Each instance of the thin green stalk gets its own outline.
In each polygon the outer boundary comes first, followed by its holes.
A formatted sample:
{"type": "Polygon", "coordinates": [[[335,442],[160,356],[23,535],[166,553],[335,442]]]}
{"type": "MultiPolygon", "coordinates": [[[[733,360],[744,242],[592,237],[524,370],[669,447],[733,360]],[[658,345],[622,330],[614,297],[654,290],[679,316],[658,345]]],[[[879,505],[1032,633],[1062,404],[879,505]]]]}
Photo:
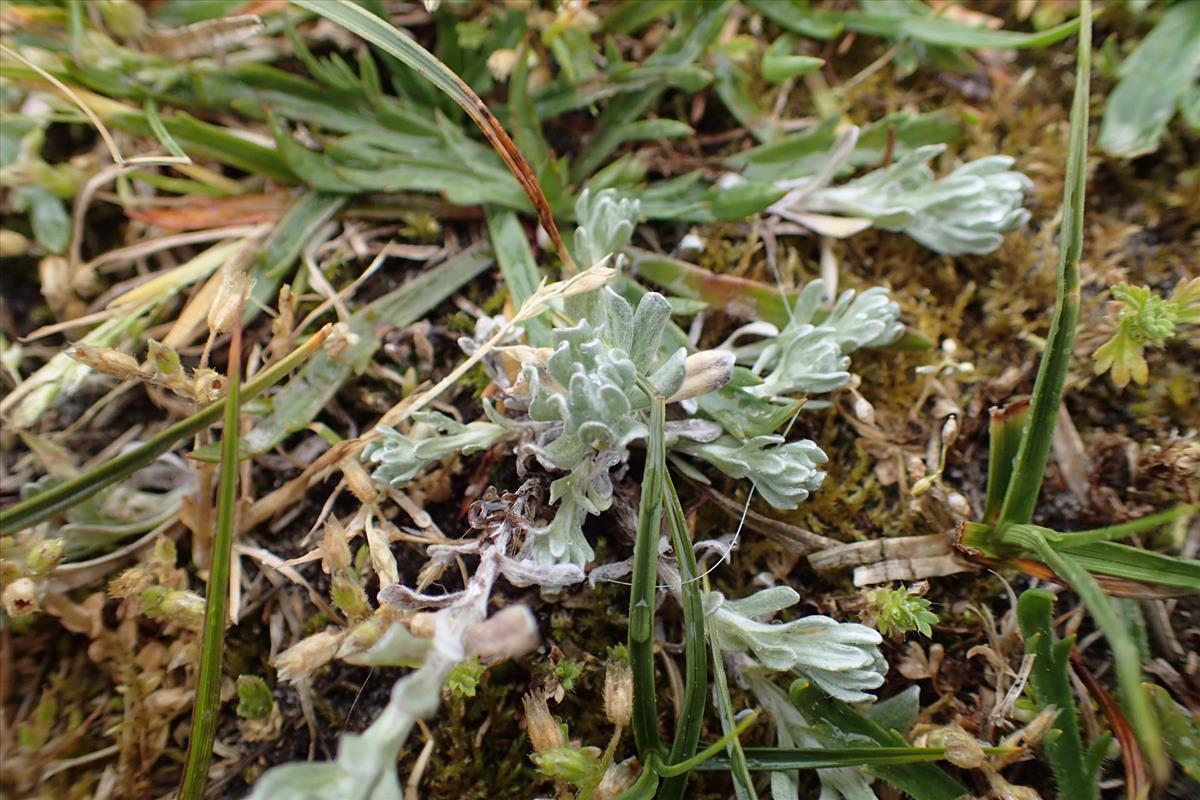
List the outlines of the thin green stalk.
{"type": "Polygon", "coordinates": [[[235,521],[239,472],[239,441],[241,326],[235,325],[231,337],[228,367],[220,475],[218,487],[217,524],[212,546],[210,575],[207,586],[201,657],[193,711],[191,735],[179,799],[184,800],[201,800],[206,783],[215,739],[215,731],[220,702],[221,670],[230,576],[230,561],[235,521]]]}
{"type": "Polygon", "coordinates": [[[1037,552],[1041,560],[1067,581],[1078,595],[1109,642],[1121,691],[1121,698],[1157,783],[1162,785],[1169,776],[1170,766],[1165,754],[1157,720],[1152,712],[1149,700],[1141,685],[1143,675],[1137,646],[1118,616],[1109,599],[1093,576],[1073,559],[1055,550],[1044,538],[1034,531],[1016,530],[1010,534],[1011,540],[1026,549],[1037,552]]]}
{"type": "MultiPolygon", "coordinates": [[[[682,505],[669,473],[665,469],[663,477],[666,488],[666,507],[668,524],[680,571],[685,649],[685,681],[682,710],[675,729],[675,735],[670,752],[671,764],[683,762],[694,755],[701,734],[708,684],[703,600],[697,564],[682,505]]],[[[683,773],[664,782],[658,795],[661,800],[676,800],[682,798],[688,782],[688,773],[683,773]]]]}
{"type": "Polygon", "coordinates": [[[1168,524],[1197,511],[1197,505],[1181,504],[1171,509],[1112,526],[1073,532],[1059,532],[1041,528],[1046,538],[1060,548],[1070,548],[1103,541],[1115,541],[1168,524]]]}
{"type": "Polygon", "coordinates": [[[665,460],[665,398],[654,397],[652,407],[633,560],[632,583],[630,599],[628,647],[633,677],[633,710],[631,723],[639,755],[644,763],[662,751],[657,716],[657,700],[654,670],[654,619],[659,537],[663,515],[665,460]]]}
{"type": "MultiPolygon", "coordinates": [[[[756,771],[784,771],[800,769],[826,769],[865,766],[889,766],[935,762],[945,759],[945,748],[901,746],[859,746],[832,748],[746,748],[745,757],[750,769],[756,771]]],[[[696,768],[703,771],[722,771],[732,768],[729,760],[718,755],[696,768]]],[[[982,750],[989,755],[1009,755],[1014,752],[1013,748],[987,747],[982,750]]]]}
{"type": "Polygon", "coordinates": [[[1081,253],[1085,191],[1091,44],[1091,8],[1089,0],[1082,0],[1076,82],[1071,114],[1057,277],[1056,305],[1045,352],[1041,360],[1033,392],[1028,422],[1015,461],[1012,475],[998,518],[998,528],[1013,523],[1029,523],[1039,496],[1069,366],[1079,311],[1079,261],[1081,253]]]}
{"type": "MultiPolygon", "coordinates": [[[[227,404],[228,397],[203,409],[162,431],[143,444],[97,467],[0,512],[0,533],[11,534],[41,522],[85,500],[110,485],[124,478],[170,450],[177,442],[206,428],[220,418],[227,404]]],[[[252,399],[273,385],[317,351],[328,336],[332,326],[325,326],[302,345],[275,364],[265,370],[242,389],[243,402],[252,399]]]]}
{"type": "Polygon", "coordinates": [[[661,776],[685,776],[690,772],[716,756],[732,742],[737,740],[740,735],[756,722],[761,713],[757,708],[749,714],[730,731],[701,751],[683,762],[669,764],[659,764],[656,769],[661,776]]]}
{"type": "MultiPolygon", "coordinates": [[[[723,731],[727,735],[736,730],[732,700],[729,693],[723,658],[716,636],[709,637],[714,663],[714,688],[723,731]]],[[[733,735],[728,741],[728,767],[732,775],[736,800],[757,800],[757,796],[739,737],[733,735]]],[[[705,581],[705,590],[709,592],[709,584],[706,576],[705,581]]]]}

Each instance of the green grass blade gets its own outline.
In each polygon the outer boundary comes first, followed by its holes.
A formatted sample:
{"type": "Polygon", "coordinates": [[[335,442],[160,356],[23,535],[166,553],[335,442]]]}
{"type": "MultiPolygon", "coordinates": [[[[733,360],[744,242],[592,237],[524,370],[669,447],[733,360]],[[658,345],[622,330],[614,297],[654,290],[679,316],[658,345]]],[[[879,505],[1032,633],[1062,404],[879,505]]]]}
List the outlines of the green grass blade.
{"type": "MultiPolygon", "coordinates": [[[[670,475],[664,470],[666,516],[680,571],[685,648],[685,680],[682,712],[677,722],[669,758],[673,765],[694,757],[700,739],[708,690],[707,647],[703,605],[699,572],[682,505],[670,475]]],[[[687,773],[665,780],[659,792],[659,800],[678,800],[684,796],[688,780],[687,773]]]]}
{"type": "Polygon", "coordinates": [[[1028,424],[1016,457],[1012,476],[998,518],[998,527],[1011,523],[1029,523],[1038,499],[1068,370],[1079,312],[1079,263],[1082,247],[1083,220],[1085,195],[1091,43],[1091,4],[1085,1],[1082,7],[1075,90],[1071,114],[1057,276],[1056,304],[1050,331],[1033,390],[1028,424]]]}
{"type": "Polygon", "coordinates": [[[1068,582],[1078,595],[1109,642],[1121,692],[1121,701],[1158,785],[1162,785],[1169,775],[1170,766],[1164,751],[1158,724],[1142,685],[1142,669],[1137,645],[1121,620],[1111,602],[1093,576],[1074,557],[1075,549],[1059,553],[1039,533],[1022,531],[1013,535],[1013,540],[1026,549],[1036,551],[1043,561],[1068,582]]]}
{"type": "Polygon", "coordinates": [[[171,156],[179,158],[187,158],[186,154],[164,126],[161,118],[158,113],[157,106],[152,98],[147,98],[143,105],[143,112],[155,137],[171,156]]]}
{"type": "MultiPolygon", "coordinates": [[[[516,214],[510,210],[502,210],[488,205],[485,211],[492,247],[515,308],[519,308],[536,290],[541,280],[538,268],[524,231],[516,214]]],[[[550,321],[544,316],[538,316],[524,323],[529,344],[533,346],[551,346],[550,321]]]]}
{"type": "MultiPolygon", "coordinates": [[[[574,183],[580,183],[595,172],[624,139],[626,127],[636,121],[667,90],[664,84],[613,98],[598,119],[595,129],[572,168],[571,176],[574,183]]],[[[683,15],[683,19],[667,40],[643,63],[646,67],[673,67],[688,64],[698,58],[718,36],[734,4],[728,0],[705,0],[694,4],[695,8],[691,13],[683,15]]]]}
{"type": "Polygon", "coordinates": [[[930,17],[914,17],[905,18],[900,28],[903,33],[927,44],[972,49],[1037,49],[1047,47],[1065,39],[1081,28],[1081,19],[1077,18],[1048,29],[1031,33],[970,27],[949,19],[930,17]]]}
{"type": "Polygon", "coordinates": [[[315,234],[343,208],[346,197],[310,191],[303,194],[293,203],[268,237],[250,272],[254,285],[243,316],[243,324],[247,324],[257,317],[262,307],[268,307],[275,302],[279,287],[294,268],[301,253],[315,234]]]}
{"type": "Polygon", "coordinates": [[[1200,741],[1200,721],[1173,700],[1170,693],[1164,688],[1154,684],[1146,684],[1145,688],[1150,694],[1157,715],[1163,722],[1165,746],[1186,775],[1193,781],[1200,781],[1200,749],[1195,744],[1200,741]]]}
{"type": "MultiPolygon", "coordinates": [[[[769,748],[765,747],[745,748],[745,759],[749,769],[753,771],[781,771],[801,769],[806,770],[851,767],[880,767],[927,763],[945,760],[945,748],[898,746],[864,747],[826,748],[769,748]]],[[[731,765],[728,758],[718,757],[708,761],[697,769],[708,771],[729,769],[731,765]]],[[[1002,748],[989,748],[996,751],[1002,748]]]]}
{"type": "MultiPolygon", "coordinates": [[[[185,113],[180,112],[174,115],[158,117],[163,128],[181,148],[195,157],[211,158],[229,166],[287,184],[296,184],[299,179],[287,165],[276,150],[239,136],[229,129],[201,121],[185,113]]],[[[123,107],[111,113],[100,113],[105,122],[115,128],[146,138],[154,138],[153,125],[143,111],[123,107]]]]}
{"type": "Polygon", "coordinates": [[[241,326],[236,325],[231,338],[222,437],[222,453],[218,489],[217,524],[212,543],[209,578],[207,584],[201,656],[193,712],[191,735],[179,798],[183,800],[200,800],[207,782],[220,706],[221,669],[229,592],[231,554],[235,523],[239,474],[239,445],[241,326]]]}
{"type": "Polygon", "coordinates": [[[665,776],[684,776],[716,756],[732,742],[737,741],[738,737],[757,721],[761,713],[756,710],[745,717],[718,740],[683,762],[668,765],[658,764],[659,773],[665,776]]]}
{"type": "MultiPolygon", "coordinates": [[[[904,13],[846,12],[810,8],[793,0],[747,0],[747,5],[789,30],[815,38],[831,38],[845,30],[890,38],[908,37],[930,45],[971,49],[1033,49],[1046,47],[1065,39],[1081,27],[1079,18],[1042,31],[1026,32],[978,28],[948,19],[915,15],[899,4],[904,13]]],[[[887,9],[887,3],[873,7],[887,9]]]]}
{"type": "Polygon", "coordinates": [[[1103,541],[1116,541],[1140,533],[1147,532],[1155,528],[1172,523],[1182,518],[1190,516],[1197,512],[1198,506],[1194,504],[1181,504],[1171,509],[1138,518],[1127,522],[1101,528],[1056,534],[1055,545],[1060,548],[1071,547],[1103,541]]]}
{"type": "Polygon", "coordinates": [[[1026,645],[1026,652],[1037,654],[1028,680],[1040,710],[1052,706],[1059,710],[1052,727],[1053,735],[1047,735],[1042,743],[1062,796],[1087,800],[1098,797],[1097,775],[1088,773],[1074,697],[1075,693],[1069,675],[1069,660],[1075,637],[1059,640],[1054,637],[1052,623],[1053,593],[1032,588],[1021,595],[1018,602],[1018,620],[1026,645]]]}
{"type": "Polygon", "coordinates": [[[1090,573],[1110,576],[1155,585],[1175,587],[1191,593],[1200,593],[1200,561],[1173,556],[1113,542],[1096,542],[1067,548],[1054,544],[1055,549],[1074,561],[1090,573]]]}
{"type": "Polygon", "coordinates": [[[657,718],[657,699],[654,670],[654,636],[655,594],[658,570],[658,544],[663,516],[665,463],[665,399],[656,397],[651,407],[651,414],[634,553],[629,618],[628,649],[633,675],[633,710],[631,723],[638,751],[643,764],[662,750],[657,718]]]}
{"type": "Polygon", "coordinates": [[[728,311],[732,308],[736,316],[758,319],[778,325],[785,325],[789,319],[788,303],[794,300],[794,295],[782,295],[778,289],[761,282],[735,276],[717,274],[684,261],[637,248],[629,248],[633,269],[637,276],[679,296],[703,300],[714,307],[728,311]]]}
{"type": "Polygon", "coordinates": [[[608,33],[631,34],[650,23],[664,18],[675,11],[682,4],[682,0],[621,0],[609,7],[602,20],[603,29],[608,33]]]}
{"type": "MultiPolygon", "coordinates": [[[[181,440],[197,433],[220,419],[228,401],[222,400],[207,407],[162,431],[143,444],[74,478],[0,511],[0,534],[14,533],[46,520],[84,500],[154,461],[181,440]]],[[[317,351],[330,333],[328,325],[287,356],[265,370],[241,389],[242,403],[251,400],[276,383],[317,351]]]]}
{"type": "MultiPolygon", "coordinates": [[[[735,728],[735,717],[732,700],[729,693],[724,661],[717,640],[713,636],[710,641],[713,660],[714,692],[721,720],[723,733],[729,735],[735,728]]],[[[736,800],[756,800],[757,796],[742,745],[738,736],[732,736],[727,747],[727,756],[721,760],[726,763],[731,774],[736,800]]],[[[705,582],[706,590],[708,586],[706,577],[705,582]]]]}

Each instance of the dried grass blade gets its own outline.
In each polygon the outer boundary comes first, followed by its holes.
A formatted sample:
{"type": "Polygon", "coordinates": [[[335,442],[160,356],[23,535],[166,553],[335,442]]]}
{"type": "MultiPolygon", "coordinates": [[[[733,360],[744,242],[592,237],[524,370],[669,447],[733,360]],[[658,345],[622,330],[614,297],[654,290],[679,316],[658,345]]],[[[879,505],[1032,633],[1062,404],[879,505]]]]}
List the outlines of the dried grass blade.
{"type": "MultiPolygon", "coordinates": [[[[225,400],[207,407],[161,432],[143,444],[75,478],[0,511],[0,534],[15,533],[52,517],[56,514],[79,503],[151,462],[160,455],[167,452],[179,441],[207,427],[220,418],[225,406],[225,400]]],[[[248,401],[276,383],[318,350],[328,336],[332,326],[325,326],[301,346],[246,384],[241,393],[242,401],[248,401]]]]}

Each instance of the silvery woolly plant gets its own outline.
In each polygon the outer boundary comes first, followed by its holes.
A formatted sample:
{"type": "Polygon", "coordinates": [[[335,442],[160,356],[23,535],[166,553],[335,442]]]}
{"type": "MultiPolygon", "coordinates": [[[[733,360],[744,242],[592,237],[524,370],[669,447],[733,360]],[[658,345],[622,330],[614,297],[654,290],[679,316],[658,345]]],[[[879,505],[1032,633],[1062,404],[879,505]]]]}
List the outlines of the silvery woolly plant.
{"type": "MultiPolygon", "coordinates": [[[[398,684],[386,715],[397,735],[347,738],[328,776],[339,788],[361,786],[356,763],[369,763],[360,748],[370,745],[373,762],[394,752],[415,719],[434,712],[438,688],[454,664],[469,654],[468,633],[485,622],[483,612],[494,579],[501,575],[516,586],[537,585],[550,592],[583,580],[596,554],[583,531],[584,520],[611,507],[615,485],[633,449],[649,436],[651,396],[666,397],[675,409],[662,432],[673,463],[700,477],[704,463],[736,479],[751,479],[764,500],[780,509],[794,508],[823,482],[826,456],[815,443],[770,433],[738,439],[716,421],[698,414],[691,400],[716,392],[742,393],[751,402],[787,409],[793,393],[826,393],[849,381],[849,355],[858,348],[888,344],[900,336],[899,310],[882,289],[845,293],[829,308],[821,308],[823,285],[816,281],[802,291],[783,330],[761,325],[741,330],[724,349],[689,354],[671,320],[671,303],[655,292],[644,293],[635,306],[609,285],[567,298],[556,309],[551,348],[528,347],[513,338],[496,343],[503,319],[482,318],[476,335],[460,342],[469,354],[491,345],[481,360],[500,391],[495,406],[484,402],[484,419],[463,423],[437,413],[417,413],[408,432],[386,428],[364,454],[377,481],[403,487],[434,461],[509,441],[528,475],[532,463],[549,475],[549,518],[531,503],[480,540],[429,548],[434,562],[448,562],[464,554],[478,555],[481,563],[464,593],[435,597],[394,585],[379,599],[406,612],[433,609],[433,639],[420,647],[404,624],[386,632],[354,663],[413,663],[422,665],[398,684]],[[750,366],[736,388],[727,386],[736,361],[750,366]]],[[[709,592],[703,601],[712,636],[724,652],[757,668],[804,675],[834,697],[853,702],[870,700],[887,667],[878,651],[879,635],[867,627],[816,615],[778,624],[760,620],[796,603],[797,593],[779,586],[737,601],[709,592]]],[[[628,245],[638,205],[606,191],[580,198],[575,242],[580,261],[598,261],[628,245]]],[[[671,569],[665,554],[661,560],[669,586],[671,569]]],[[[255,797],[275,797],[265,789],[255,797]]]]}
{"type": "Polygon", "coordinates": [[[996,251],[1005,235],[1027,224],[1031,213],[1022,207],[1025,194],[1032,188],[1032,182],[1021,172],[1011,169],[1015,159],[1000,154],[965,163],[941,178],[935,178],[928,164],[945,150],[945,145],[928,145],[915,148],[893,163],[839,185],[830,185],[834,175],[850,160],[859,130],[851,127],[839,139],[819,174],[810,177],[779,182],[779,188],[788,190],[786,195],[770,207],[770,213],[812,227],[818,215],[831,214],[860,220],[863,227],[873,226],[893,232],[903,232],[926,247],[945,255],[984,254],[996,251]]]}
{"type": "MultiPolygon", "coordinates": [[[[540,566],[571,564],[583,570],[595,555],[582,530],[586,516],[604,513],[612,504],[612,473],[627,463],[630,446],[646,437],[649,405],[648,387],[676,403],[718,390],[729,379],[734,361],[750,364],[759,382],[739,390],[766,402],[786,403],[786,395],[828,393],[849,381],[849,354],[860,348],[887,345],[902,335],[898,308],[882,289],[843,293],[830,310],[821,308],[823,284],[814,280],[800,294],[783,330],[758,322],[736,333],[724,349],[688,355],[685,347],[664,345],[672,311],[666,299],[654,292],[644,294],[635,308],[609,286],[573,297],[564,304],[563,315],[574,323],[554,329],[552,349],[511,348],[522,363],[520,379],[510,387],[505,370],[496,363],[489,368],[506,386],[504,417],[487,407],[490,420],[461,425],[443,417],[423,417],[423,423],[436,425],[442,435],[424,439],[421,431],[404,435],[388,428],[367,452],[376,480],[402,486],[426,464],[450,454],[484,448],[505,437],[524,431],[518,450],[531,454],[543,468],[558,475],[550,485],[550,502],[558,508],[551,520],[527,535],[520,556],[540,566]],[[753,335],[759,340],[743,345],[738,342],[753,335]]],[[[826,456],[813,441],[788,441],[774,433],[738,440],[712,420],[691,417],[667,422],[668,447],[673,454],[709,464],[733,478],[752,480],[765,501],[780,509],[793,509],[821,485],[826,456]]],[[[576,211],[582,223],[574,238],[583,259],[602,258],[602,247],[616,253],[628,243],[639,206],[608,191],[580,197],[576,211]]],[[[463,341],[469,351],[478,346],[483,334],[463,341]]],[[[490,318],[480,322],[491,332],[496,322],[490,318]]]]}
{"type": "Polygon", "coordinates": [[[823,615],[811,615],[788,622],[763,622],[762,618],[771,616],[795,604],[800,596],[790,587],[776,586],[739,600],[728,600],[720,592],[707,592],[704,597],[705,617],[717,644],[724,653],[748,655],[758,666],[774,672],[790,672],[810,680],[830,696],[845,702],[870,702],[875,698],[867,692],[882,686],[887,665],[878,649],[883,637],[876,631],[858,623],[840,623],[823,615]]]}

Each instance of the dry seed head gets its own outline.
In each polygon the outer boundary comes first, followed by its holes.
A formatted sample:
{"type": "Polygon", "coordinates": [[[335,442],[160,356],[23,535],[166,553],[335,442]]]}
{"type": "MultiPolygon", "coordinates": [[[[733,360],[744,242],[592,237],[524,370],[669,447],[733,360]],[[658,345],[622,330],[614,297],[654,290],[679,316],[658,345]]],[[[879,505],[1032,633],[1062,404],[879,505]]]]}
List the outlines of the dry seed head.
{"type": "Polygon", "coordinates": [[[25,577],[14,581],[5,586],[2,595],[2,601],[4,609],[10,616],[17,617],[28,615],[38,612],[40,608],[37,596],[37,584],[30,578],[25,577]]]}
{"type": "Polygon", "coordinates": [[[381,519],[376,526],[373,516],[369,514],[366,519],[365,526],[369,554],[372,566],[378,578],[381,590],[399,583],[398,569],[395,557],[390,548],[389,528],[395,529],[390,522],[381,519]]]}
{"type": "Polygon", "coordinates": [[[112,348],[94,346],[82,343],[78,343],[67,351],[68,355],[73,359],[92,368],[97,371],[121,380],[140,379],[143,375],[139,364],[133,357],[112,348]]]}
{"type": "Polygon", "coordinates": [[[55,255],[48,255],[39,262],[39,281],[41,288],[41,292],[50,307],[57,312],[69,306],[78,302],[73,290],[69,262],[65,258],[55,255]]]}
{"type": "Polygon", "coordinates": [[[876,421],[875,410],[872,404],[856,392],[853,407],[854,414],[862,422],[873,425],[876,421]]]}
{"type": "Polygon", "coordinates": [[[575,746],[568,746],[536,753],[531,757],[540,772],[557,781],[578,785],[593,779],[599,760],[599,752],[594,748],[582,748],[575,746]]]}
{"type": "Polygon", "coordinates": [[[331,515],[325,525],[322,549],[322,562],[325,573],[331,573],[348,568],[351,563],[351,554],[346,538],[345,530],[335,516],[331,515]]]}
{"type": "Polygon", "coordinates": [[[677,402],[706,394],[721,388],[731,378],[735,357],[732,352],[721,350],[706,350],[688,356],[685,367],[685,379],[678,391],[668,399],[668,402],[677,402]]]}
{"type": "Polygon", "coordinates": [[[191,628],[198,628],[203,622],[205,610],[204,598],[190,591],[177,589],[170,589],[159,586],[151,586],[140,593],[138,597],[139,604],[145,614],[153,618],[191,628]]]}
{"type": "Polygon", "coordinates": [[[950,448],[957,439],[959,431],[959,424],[957,414],[952,414],[948,416],[943,425],[941,433],[941,444],[943,448],[950,448]]]}
{"type": "MultiPolygon", "coordinates": [[[[1023,727],[1008,736],[1001,742],[1001,746],[1007,747],[1012,746],[1027,750],[1037,747],[1042,741],[1047,732],[1052,729],[1054,723],[1057,718],[1059,710],[1057,706],[1049,705],[1043,709],[1023,727]]],[[[1018,755],[1007,757],[999,756],[994,758],[993,763],[998,769],[1019,758],[1019,750],[1018,755]]]]}
{"type": "Polygon", "coordinates": [[[207,405],[217,401],[223,396],[226,384],[224,376],[212,369],[207,367],[194,369],[192,374],[193,398],[198,405],[207,405]]]}
{"type": "Polygon", "coordinates": [[[240,319],[245,297],[253,286],[254,281],[231,261],[223,268],[221,282],[208,314],[207,320],[210,331],[214,336],[231,330],[236,321],[240,319]]]}
{"type": "Polygon", "coordinates": [[[970,507],[968,502],[962,494],[956,491],[952,491],[947,494],[947,504],[954,513],[960,516],[967,517],[971,515],[970,507]]]}
{"type": "Polygon", "coordinates": [[[274,662],[279,679],[293,683],[300,681],[328,663],[336,653],[341,637],[338,633],[324,631],[307,637],[278,655],[274,662]]]}
{"type": "Polygon", "coordinates": [[[115,577],[109,582],[108,589],[109,595],[114,598],[123,599],[137,595],[152,585],[153,579],[148,569],[140,565],[129,568],[115,577]]]}
{"type": "Polygon", "coordinates": [[[516,64],[518,55],[517,50],[505,48],[494,50],[487,60],[487,66],[493,77],[498,81],[505,81],[516,64]]]}
{"type": "Polygon", "coordinates": [[[367,504],[372,503],[379,497],[379,489],[359,460],[353,456],[349,456],[342,459],[338,465],[344,476],[351,492],[360,503],[367,504]]]}
{"type": "Polygon", "coordinates": [[[286,350],[285,342],[291,336],[295,322],[295,313],[297,308],[298,298],[292,293],[290,285],[285,283],[280,288],[277,303],[278,313],[273,319],[271,324],[272,340],[270,345],[272,352],[281,356],[286,350]]]}
{"type": "Polygon", "coordinates": [[[608,721],[619,728],[629,725],[632,713],[633,680],[630,665],[623,661],[609,661],[606,670],[603,694],[605,711],[608,721]]]}
{"type": "Polygon", "coordinates": [[[909,493],[914,497],[918,497],[928,492],[935,484],[940,476],[936,473],[927,475],[914,482],[909,493]]]}
{"type": "Polygon", "coordinates": [[[986,757],[982,748],[974,738],[965,732],[957,730],[950,730],[945,733],[942,744],[946,752],[946,759],[956,766],[967,769],[975,769],[986,763],[986,757]]]}
{"type": "Polygon", "coordinates": [[[160,380],[170,385],[186,382],[186,376],[177,351],[172,347],[154,339],[150,339],[147,346],[147,360],[154,371],[156,379],[160,380]]]}
{"type": "Polygon", "coordinates": [[[566,743],[562,729],[549,711],[545,696],[539,692],[524,695],[523,699],[526,727],[535,752],[545,753],[563,748],[566,743]]]}
{"type": "Polygon", "coordinates": [[[597,289],[607,284],[616,273],[616,270],[605,265],[607,258],[595,265],[581,272],[572,278],[559,284],[561,297],[569,297],[597,289]]]}
{"type": "Polygon", "coordinates": [[[334,324],[324,345],[325,352],[333,359],[337,360],[350,348],[356,345],[360,338],[357,334],[353,333],[345,323],[339,322],[334,324]]]}
{"type": "Polygon", "coordinates": [[[393,606],[385,604],[379,607],[370,617],[351,628],[341,643],[337,652],[337,657],[342,658],[366,650],[375,644],[389,627],[398,620],[399,613],[393,606]]]}
{"type": "Polygon", "coordinates": [[[637,776],[636,765],[636,759],[632,757],[622,762],[611,764],[607,769],[593,796],[594,800],[614,800],[632,786],[637,776]]]}

